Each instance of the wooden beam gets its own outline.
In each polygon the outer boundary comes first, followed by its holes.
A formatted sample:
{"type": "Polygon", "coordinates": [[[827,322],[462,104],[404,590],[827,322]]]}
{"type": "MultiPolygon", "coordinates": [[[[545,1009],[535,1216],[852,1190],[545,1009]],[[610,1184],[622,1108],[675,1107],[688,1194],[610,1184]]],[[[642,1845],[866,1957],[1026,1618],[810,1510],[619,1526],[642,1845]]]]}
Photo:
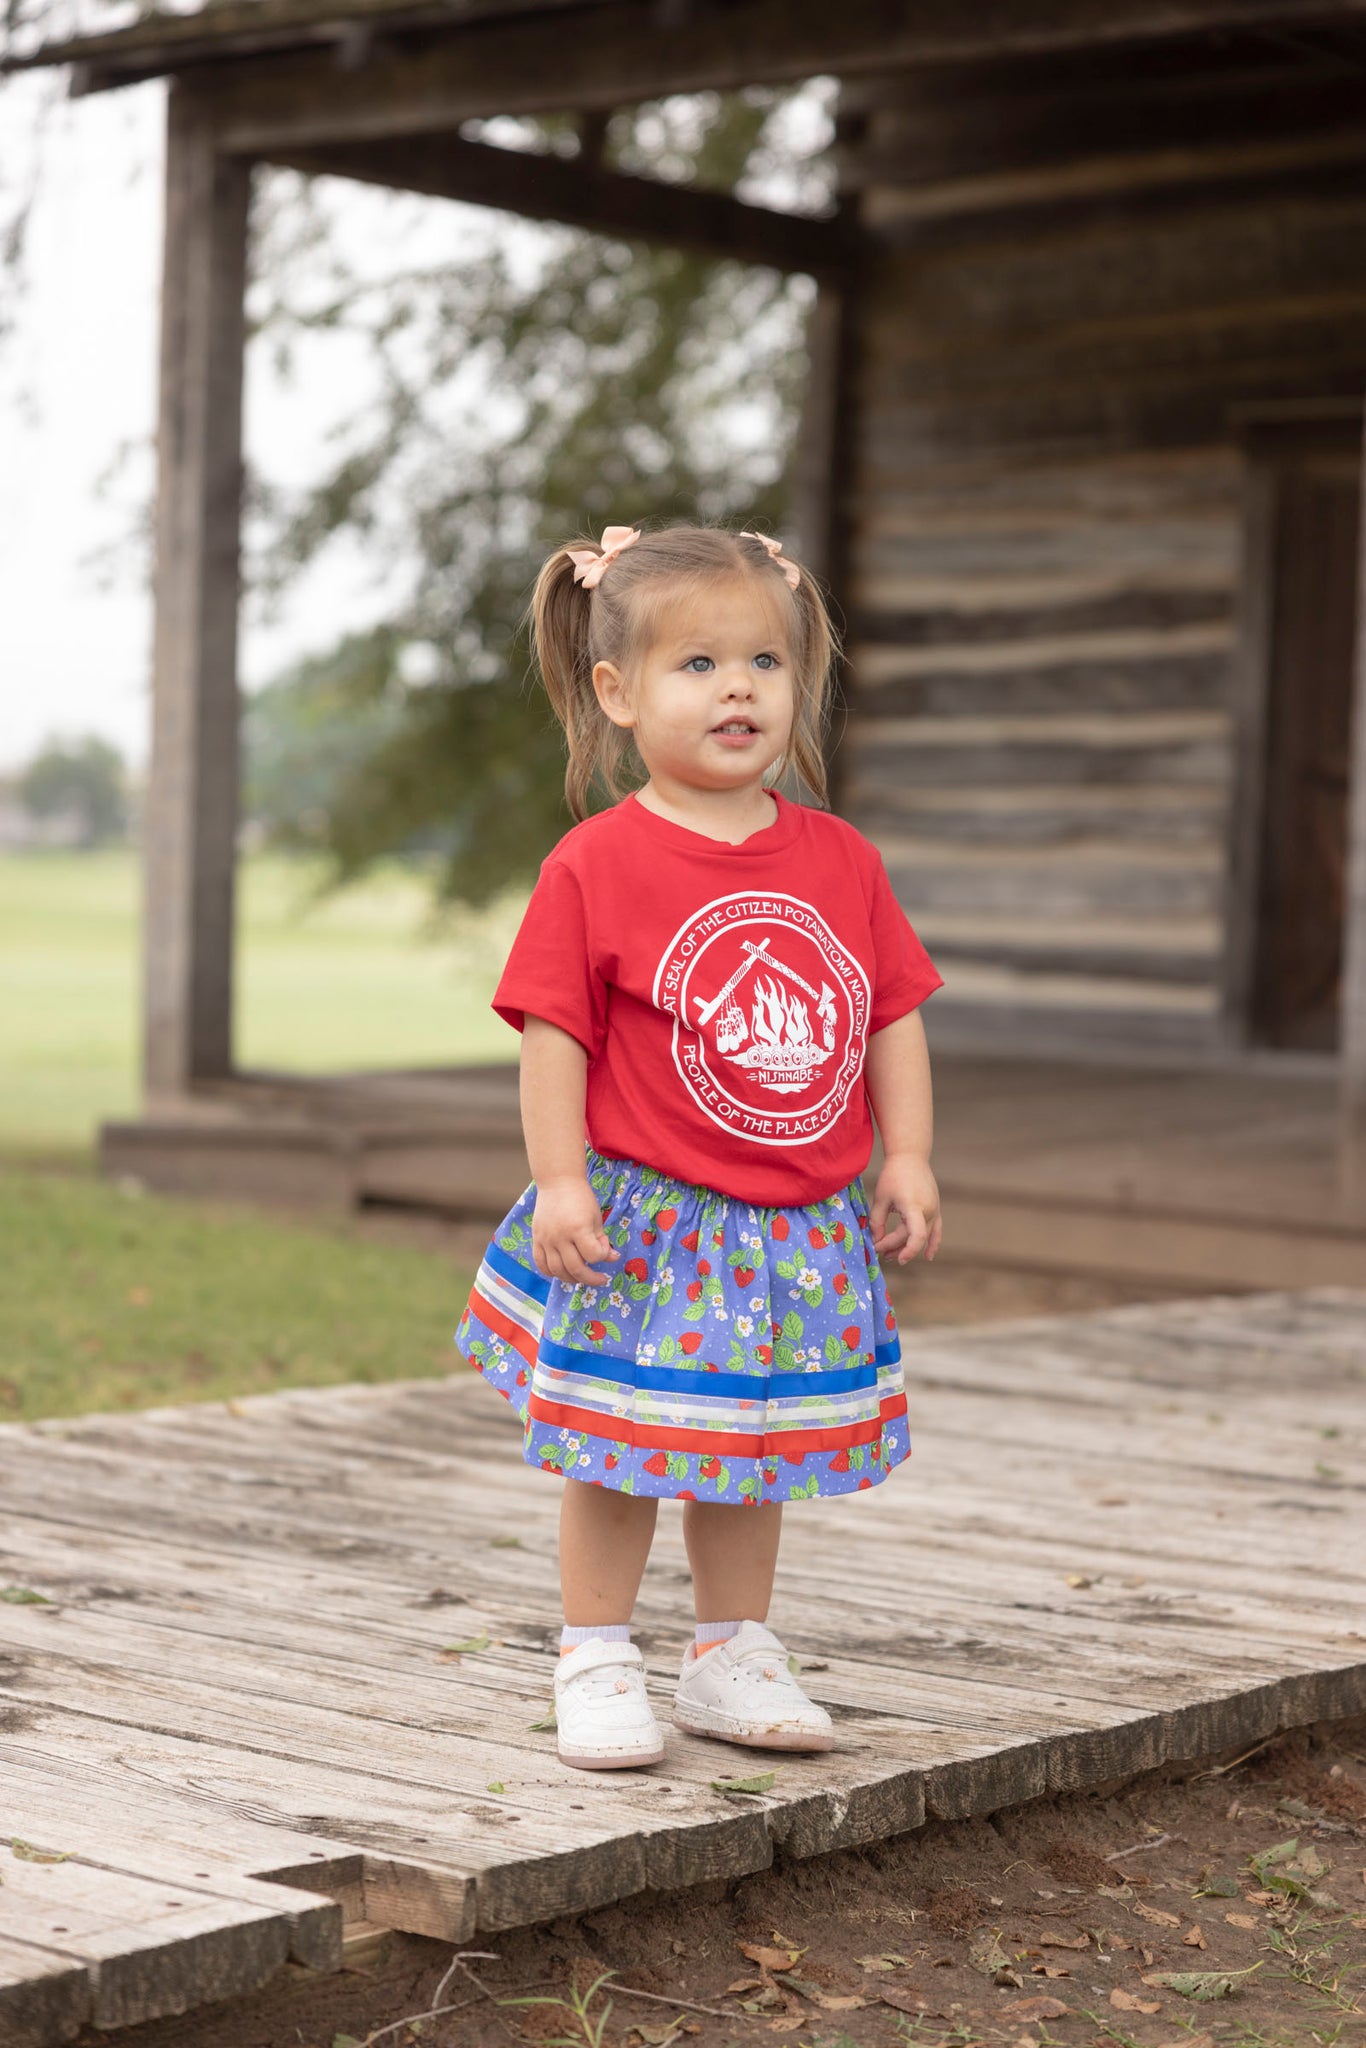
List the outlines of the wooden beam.
{"type": "Polygon", "coordinates": [[[168,108],[155,597],[152,757],[144,829],[146,879],[144,1069],[149,1098],[176,1096],[197,1080],[230,1070],[235,843],[238,795],[238,710],[236,658],[241,482],[241,403],[249,165],[219,153],[198,101],[175,87],[168,108]]]}
{"type": "Polygon", "coordinates": [[[726,194],[615,173],[583,160],[495,147],[445,135],[273,151],[271,160],[313,175],[334,175],[502,209],[535,219],[561,222],[607,234],[656,241],[783,270],[835,276],[849,269],[855,236],[841,221],[783,214],[743,203],[726,194]]]}
{"type": "MultiPolygon", "coordinates": [[[[923,64],[1151,40],[1215,30],[1366,21],[1366,0],[1109,0],[1103,11],[1089,0],[920,0],[912,8],[885,0],[845,0],[837,9],[809,0],[747,0],[747,4],[645,12],[635,0],[607,0],[551,19],[465,22],[455,27],[376,40],[367,61],[348,69],[340,36],[337,56],[307,51],[217,65],[212,82],[226,146],[267,155],[288,146],[446,130],[479,115],[614,107],[674,93],[793,81],[823,73],[866,74],[923,64]]],[[[89,68],[86,85],[95,88],[167,68],[167,60],[125,46],[124,58],[133,68],[116,77],[113,49],[89,68]]]]}
{"type": "Polygon", "coordinates": [[[1339,1162],[1342,1193],[1352,1203],[1366,1205],[1366,446],[1362,466],[1363,501],[1358,562],[1358,594],[1355,695],[1351,744],[1347,874],[1344,911],[1344,958],[1340,1019],[1340,1067],[1341,1113],[1339,1162]]]}

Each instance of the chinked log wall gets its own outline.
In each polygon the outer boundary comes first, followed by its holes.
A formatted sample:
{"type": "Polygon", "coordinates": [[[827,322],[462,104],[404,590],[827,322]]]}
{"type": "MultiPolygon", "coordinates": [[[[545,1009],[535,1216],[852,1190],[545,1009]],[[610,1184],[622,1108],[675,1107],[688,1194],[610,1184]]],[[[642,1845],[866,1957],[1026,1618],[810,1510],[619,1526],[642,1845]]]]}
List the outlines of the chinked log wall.
{"type": "Polygon", "coordinates": [[[840,158],[844,188],[881,244],[855,327],[850,484],[851,709],[842,801],[875,839],[949,985],[936,1003],[943,1024],[977,1036],[1068,1041],[1081,1033],[1178,1044],[1216,1041],[1231,1027],[1220,1011],[1235,729],[1235,644],[1244,489],[1238,406],[1360,392],[1366,348],[1366,48],[1349,64],[1327,41],[1314,49],[1231,45],[907,75],[845,91],[840,158]]]}

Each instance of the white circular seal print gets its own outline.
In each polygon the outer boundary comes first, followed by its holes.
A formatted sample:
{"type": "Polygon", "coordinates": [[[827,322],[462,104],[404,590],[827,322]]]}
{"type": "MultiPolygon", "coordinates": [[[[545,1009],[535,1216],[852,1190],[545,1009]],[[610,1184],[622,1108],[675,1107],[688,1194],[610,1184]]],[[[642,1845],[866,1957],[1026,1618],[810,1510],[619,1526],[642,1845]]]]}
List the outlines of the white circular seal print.
{"type": "Polygon", "coordinates": [[[673,1015],[673,1060],[691,1096],[711,1121],[754,1142],[786,1146],[808,1144],[822,1137],[843,1111],[863,1067],[871,994],[868,974],[813,906],[793,896],[754,892],[718,898],[695,912],[676,934],[659,963],[652,991],[655,1006],[673,1015]]]}

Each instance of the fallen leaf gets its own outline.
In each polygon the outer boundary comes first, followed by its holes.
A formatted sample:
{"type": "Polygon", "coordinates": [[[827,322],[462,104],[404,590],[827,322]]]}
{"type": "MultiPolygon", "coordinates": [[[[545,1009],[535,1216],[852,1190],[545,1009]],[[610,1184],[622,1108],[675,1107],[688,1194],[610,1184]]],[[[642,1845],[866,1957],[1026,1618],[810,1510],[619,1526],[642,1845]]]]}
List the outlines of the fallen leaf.
{"type": "Polygon", "coordinates": [[[1065,1582],[1072,1589],[1084,1589],[1094,1586],[1098,1581],[1092,1576],[1081,1573],[1067,1574],[1065,1582]]]}
{"type": "Polygon", "coordinates": [[[761,1977],[757,1978],[751,1977],[737,1980],[726,1987],[726,1995],[737,1995],[750,1992],[761,1988],[765,1980],[761,1977]]]}
{"type": "Polygon", "coordinates": [[[741,1941],[737,1943],[737,1948],[749,1960],[767,1971],[790,1969],[804,1950],[796,1948],[777,1949],[741,1941]]]}
{"type": "Polygon", "coordinates": [[[780,2033],[790,2032],[800,2029],[808,2023],[802,2014],[793,2015],[789,2014],[773,2019],[769,2023],[769,2031],[780,2033]]]}
{"type": "Polygon", "coordinates": [[[1245,1930],[1256,1930],[1260,1924],[1254,1916],[1229,1912],[1224,1916],[1227,1923],[1245,1930]]]}
{"type": "Polygon", "coordinates": [[[529,1725],[530,1732],[554,1732],[557,1728],[557,1717],[553,1706],[541,1719],[529,1725]]]}
{"type": "Polygon", "coordinates": [[[1277,1809],[1297,1819],[1313,1822],[1321,1821],[1326,1817],[1323,1809],[1294,1798],[1282,1798],[1277,1803],[1277,1809]]]}
{"type": "Polygon", "coordinates": [[[1109,2003],[1113,2008],[1124,2011],[1153,2014],[1161,2011],[1161,2001],[1148,2001],[1120,1987],[1114,1987],[1109,1994],[1109,2003]]]}
{"type": "Polygon", "coordinates": [[[1024,1979],[1013,1966],[1008,1964],[997,1969],[992,1975],[992,1983],[1001,1988],[1024,1989],[1024,1979]]]}
{"type": "Polygon", "coordinates": [[[824,2010],[837,2011],[860,2009],[866,2006],[868,2002],[865,1998],[857,1994],[833,1994],[824,1992],[821,1988],[813,1986],[808,1994],[816,2005],[824,2010]]]}
{"type": "Polygon", "coordinates": [[[1089,1935],[1083,1934],[1074,1937],[1064,1936],[1060,1934],[1047,1934],[1041,1937],[1040,1946],[1046,1948],[1057,1948],[1075,1951],[1087,1950],[1090,1945],[1089,1935]]]}
{"type": "Polygon", "coordinates": [[[1045,1962],[1040,1962],[1032,1965],[1032,1974],[1042,1975],[1049,1979],[1058,1979],[1070,1977],[1072,1972],[1067,1966],[1052,1964],[1045,1962]]]}
{"type": "Polygon", "coordinates": [[[8,1586],[0,1590],[0,1601],[9,1604],[54,1604],[49,1598],[29,1588],[16,1586],[8,1586]]]}
{"type": "Polygon", "coordinates": [[[1141,1901],[1134,1901],[1133,1911],[1141,1917],[1153,1924],[1169,1927],[1176,1927],[1180,1925],[1180,1919],[1177,1915],[1152,1907],[1141,1901]]]}
{"type": "Polygon", "coordinates": [[[1331,1864],[1323,1859],[1311,1843],[1295,1859],[1294,1868],[1310,1879],[1314,1879],[1326,1875],[1331,1869],[1331,1864]]]}
{"type": "Polygon", "coordinates": [[[1002,1947],[998,1935],[990,1929],[981,1929],[972,1937],[969,1947],[969,1960],[974,1968],[989,1976],[995,1976],[996,1972],[1010,1969],[1010,1959],[1002,1947]]]}
{"type": "Polygon", "coordinates": [[[1199,1924],[1195,1924],[1182,1938],[1182,1944],[1188,1946],[1202,1950],[1207,1948],[1208,1944],[1199,1924]]]}
{"type": "Polygon", "coordinates": [[[1299,1838],[1295,1837],[1255,1854],[1249,1859],[1251,1868],[1265,1882],[1264,1873],[1267,1869],[1289,1861],[1295,1856],[1299,1846],[1299,1838]]]}
{"type": "Polygon", "coordinates": [[[58,1864],[69,1859],[69,1852],[60,1852],[41,1850],[25,1840],[16,1837],[10,1839],[9,1845],[14,1856],[18,1860],[39,1864],[58,1864]]]}
{"type": "MultiPolygon", "coordinates": [[[[523,1548],[522,1539],[514,1534],[491,1538],[489,1547],[498,1548],[523,1548]]],[[[661,2038],[670,2038],[681,2027],[681,2022],[675,2022],[661,2038]]],[[[638,2024],[633,2030],[648,2039],[652,2038],[638,2024]]]]}
{"type": "Polygon", "coordinates": [[[1000,2008],[1001,2013],[1020,2023],[1027,2023],[1069,2016],[1070,2008],[1057,1998],[1049,1995],[1042,1995],[1010,2001],[1000,2008]]]}
{"type": "Polygon", "coordinates": [[[1270,1891],[1262,1889],[1250,1891],[1245,1895],[1247,1902],[1261,1906],[1272,1904],[1276,1895],[1270,1891]]]}
{"type": "Polygon", "coordinates": [[[466,1654],[475,1654],[490,1647],[490,1638],[485,1631],[474,1637],[454,1642],[443,1646],[440,1655],[443,1660],[455,1660],[466,1654]]]}
{"type": "Polygon", "coordinates": [[[633,2023],[628,2032],[637,2037],[650,2048],[668,2048],[683,2031],[684,2024],[680,2017],[662,2027],[652,2027],[640,2022],[633,2023]]]}
{"type": "Polygon", "coordinates": [[[887,1971],[909,1967],[909,1959],[897,1952],[888,1952],[856,1958],[860,1967],[873,1971],[887,1971]]]}
{"type": "Polygon", "coordinates": [[[1187,2034],[1157,2044],[1157,2048],[1215,2048],[1214,2036],[1207,2031],[1203,2031],[1194,2036],[1187,2034]]]}
{"type": "Polygon", "coordinates": [[[504,1783],[500,1781],[490,1781],[486,1786],[487,1791],[494,1794],[503,1794],[505,1791],[504,1783]]]}
{"type": "Polygon", "coordinates": [[[711,1781],[711,1789],[724,1796],[745,1795],[758,1795],[771,1790],[776,1780],[776,1770],[749,1777],[723,1778],[711,1781]]]}

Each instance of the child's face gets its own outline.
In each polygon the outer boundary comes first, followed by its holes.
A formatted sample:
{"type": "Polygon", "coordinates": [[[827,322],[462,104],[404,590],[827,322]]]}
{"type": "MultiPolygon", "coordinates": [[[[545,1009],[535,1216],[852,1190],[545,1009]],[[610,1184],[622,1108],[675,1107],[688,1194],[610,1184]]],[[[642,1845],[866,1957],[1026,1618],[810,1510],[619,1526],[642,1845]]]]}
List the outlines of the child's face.
{"type": "Polygon", "coordinates": [[[651,780],[713,791],[755,787],[788,747],[794,716],[794,686],[784,592],[767,590],[759,579],[744,575],[712,583],[660,615],[654,642],[626,675],[609,663],[597,663],[592,676],[602,709],[619,727],[631,730],[651,780]]]}

